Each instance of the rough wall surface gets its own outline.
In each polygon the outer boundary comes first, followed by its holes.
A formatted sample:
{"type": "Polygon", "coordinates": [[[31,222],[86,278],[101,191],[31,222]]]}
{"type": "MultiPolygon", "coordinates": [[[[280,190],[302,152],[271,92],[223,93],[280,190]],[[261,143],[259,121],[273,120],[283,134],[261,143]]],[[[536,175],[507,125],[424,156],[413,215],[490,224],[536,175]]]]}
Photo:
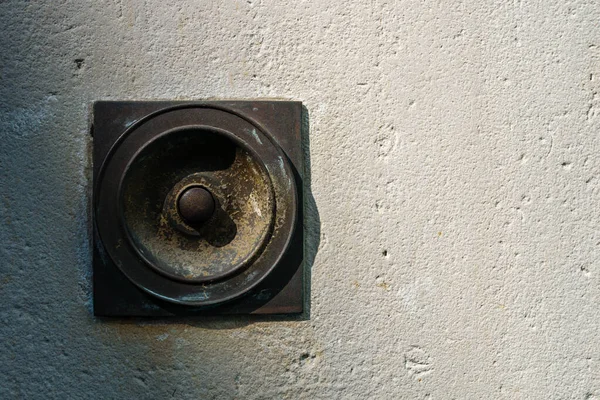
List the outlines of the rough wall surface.
{"type": "Polygon", "coordinates": [[[265,399],[270,398],[383,399],[600,399],[600,160],[600,4],[594,1],[362,1],[112,1],[0,1],[0,399],[265,399]],[[89,102],[96,99],[212,98],[281,97],[304,101],[309,113],[310,199],[306,224],[312,300],[309,320],[283,321],[272,318],[216,318],[166,322],[94,320],[90,312],[90,253],[87,211],[91,142],[87,130],[89,102]]]}

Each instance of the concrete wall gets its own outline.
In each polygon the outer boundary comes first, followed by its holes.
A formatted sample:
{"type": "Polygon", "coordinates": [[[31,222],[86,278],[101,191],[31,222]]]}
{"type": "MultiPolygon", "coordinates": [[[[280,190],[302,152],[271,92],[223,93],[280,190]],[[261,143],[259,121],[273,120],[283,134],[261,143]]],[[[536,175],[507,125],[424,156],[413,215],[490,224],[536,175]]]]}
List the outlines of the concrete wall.
{"type": "Polygon", "coordinates": [[[600,3],[593,1],[400,1],[174,1],[0,1],[0,399],[231,399],[299,398],[348,399],[600,399],[600,209],[600,3]],[[311,270],[311,318],[297,321],[242,317],[156,322],[95,320],[90,313],[90,251],[87,212],[91,142],[87,132],[89,102],[96,99],[210,98],[281,97],[304,101],[310,115],[310,190],[316,206],[309,204],[307,256],[311,270]]]}

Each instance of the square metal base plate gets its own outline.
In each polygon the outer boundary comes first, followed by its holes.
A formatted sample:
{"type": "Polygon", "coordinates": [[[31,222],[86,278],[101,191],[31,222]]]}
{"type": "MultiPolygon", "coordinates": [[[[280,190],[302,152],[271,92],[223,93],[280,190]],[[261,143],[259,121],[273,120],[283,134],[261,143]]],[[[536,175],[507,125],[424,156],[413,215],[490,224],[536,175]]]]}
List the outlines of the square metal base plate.
{"type": "MultiPolygon", "coordinates": [[[[302,103],[293,101],[99,101],[94,103],[91,132],[93,136],[93,178],[96,183],[101,167],[111,148],[128,127],[148,115],[163,109],[189,104],[215,105],[228,108],[261,124],[273,137],[287,156],[294,171],[298,197],[297,224],[287,252],[269,276],[249,293],[233,301],[215,306],[199,308],[165,302],[141,290],[123,274],[106,253],[94,224],[93,235],[93,288],[94,314],[98,316],[122,317],[127,316],[147,316],[151,317],[238,314],[291,314],[303,312],[304,275],[303,260],[303,158],[301,146],[301,129],[302,103]]],[[[93,198],[97,196],[95,184],[93,198]]]]}

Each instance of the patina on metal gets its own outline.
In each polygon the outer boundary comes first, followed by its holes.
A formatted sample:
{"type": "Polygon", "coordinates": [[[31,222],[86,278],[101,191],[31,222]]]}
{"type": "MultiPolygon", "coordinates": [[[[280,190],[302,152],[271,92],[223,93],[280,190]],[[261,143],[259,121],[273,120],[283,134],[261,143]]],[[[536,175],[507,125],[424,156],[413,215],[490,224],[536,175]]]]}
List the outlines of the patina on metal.
{"type": "MultiPolygon", "coordinates": [[[[294,159],[301,156],[299,145],[299,103],[279,104],[281,122],[277,123],[276,102],[253,102],[160,103],[144,102],[125,102],[119,104],[108,102],[97,103],[94,120],[104,139],[94,151],[94,163],[101,157],[103,165],[94,167],[94,215],[95,235],[101,247],[95,246],[95,282],[107,282],[113,264],[138,288],[155,299],[189,307],[185,313],[203,312],[204,307],[225,312],[244,312],[270,301],[274,306],[261,312],[296,312],[302,308],[300,263],[290,257],[301,259],[301,234],[298,172],[281,146],[294,150],[294,159]],[[124,121],[124,131],[116,136],[111,129],[121,118],[126,119],[128,114],[143,115],[133,123],[124,121]],[[288,126],[292,132],[270,132],[259,122],[261,118],[267,127],[288,126]],[[97,111],[105,107],[114,115],[100,116],[97,111]],[[96,279],[97,265],[103,268],[96,279]]],[[[133,305],[107,299],[102,288],[96,292],[101,314],[124,315],[165,315],[182,313],[162,303],[154,303],[133,292],[122,283],[121,297],[133,299],[133,305]]]]}
{"type": "MultiPolygon", "coordinates": [[[[195,283],[216,281],[246,266],[260,255],[273,231],[275,212],[275,196],[271,178],[256,152],[243,142],[225,131],[187,126],[164,133],[146,144],[136,155],[128,166],[121,184],[122,196],[122,209],[126,230],[133,245],[148,265],[171,278],[195,283]],[[216,200],[216,208],[203,223],[192,224],[181,215],[182,197],[187,211],[198,213],[201,208],[198,203],[194,203],[194,193],[216,200]]],[[[284,210],[285,200],[282,195],[280,209],[284,210]]]]}

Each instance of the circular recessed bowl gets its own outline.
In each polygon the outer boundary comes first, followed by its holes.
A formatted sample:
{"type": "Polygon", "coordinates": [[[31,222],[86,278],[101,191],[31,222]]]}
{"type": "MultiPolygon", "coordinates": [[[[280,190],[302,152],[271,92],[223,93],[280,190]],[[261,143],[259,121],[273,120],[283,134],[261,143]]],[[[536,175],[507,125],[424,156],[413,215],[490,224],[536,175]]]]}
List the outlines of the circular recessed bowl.
{"type": "MultiPolygon", "coordinates": [[[[200,104],[168,109],[151,115],[129,128],[114,145],[102,166],[95,200],[96,226],[104,248],[113,261],[132,282],[148,293],[174,303],[198,306],[218,304],[242,296],[266,278],[286,251],[296,222],[297,198],[292,169],[283,152],[267,133],[256,124],[226,109],[204,106],[200,104]],[[180,208],[182,196],[197,188],[208,192],[214,201],[214,209],[206,219],[197,223],[183,216],[180,208]]],[[[193,202],[193,195],[186,205],[194,209],[205,207],[193,202]]]]}
{"type": "MultiPolygon", "coordinates": [[[[121,203],[125,227],[133,246],[148,265],[171,278],[189,282],[205,282],[214,281],[245,267],[261,253],[272,230],[274,212],[274,194],[269,174],[258,156],[249,147],[226,132],[207,128],[192,128],[188,127],[167,132],[148,143],[139,151],[128,167],[121,183],[121,203]],[[197,225],[185,220],[181,215],[180,204],[182,197],[195,190],[200,190],[214,198],[216,206],[209,219],[197,225]]],[[[187,201],[188,208],[193,208],[194,204],[187,201]]]]}

